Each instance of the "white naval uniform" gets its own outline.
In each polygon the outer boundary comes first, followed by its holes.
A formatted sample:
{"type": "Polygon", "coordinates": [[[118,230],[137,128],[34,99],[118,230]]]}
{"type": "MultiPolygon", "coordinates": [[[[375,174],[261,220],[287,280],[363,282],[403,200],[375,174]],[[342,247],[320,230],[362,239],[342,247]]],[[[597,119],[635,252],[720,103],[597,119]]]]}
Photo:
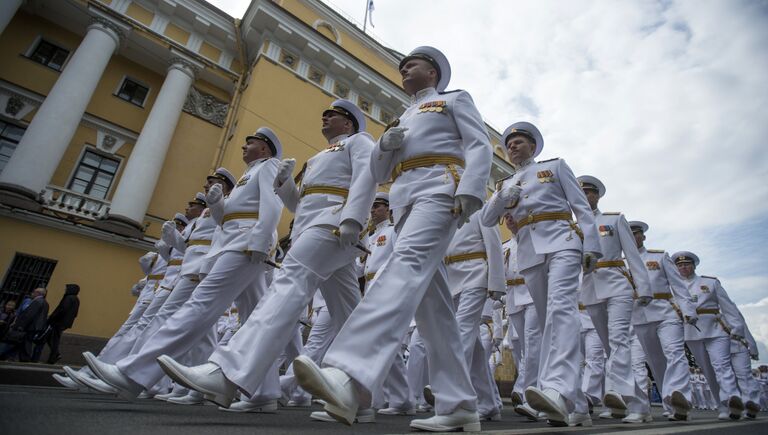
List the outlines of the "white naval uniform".
{"type": "Polygon", "coordinates": [[[580,304],[579,309],[579,315],[581,323],[581,338],[582,354],[584,355],[583,374],[581,389],[589,402],[593,405],[597,405],[601,404],[605,393],[604,388],[606,355],[601,341],[596,331],[591,319],[584,306],[580,304]]]}
{"type": "MultiPolygon", "coordinates": [[[[142,256],[139,261],[142,272],[145,276],[139,283],[143,283],[136,301],[127,318],[118,330],[108,341],[99,353],[98,358],[102,361],[109,363],[113,363],[119,359],[118,353],[112,351],[122,339],[124,335],[134,327],[151,301],[154,294],[155,285],[157,281],[157,276],[164,273],[165,265],[165,261],[155,252],[150,251],[142,256]],[[152,276],[156,279],[148,279],[152,276]],[[154,271],[157,275],[152,275],[154,271]]],[[[80,370],[85,370],[90,371],[86,364],[80,370]]]]}
{"type": "Polygon", "coordinates": [[[745,335],[740,341],[732,337],[730,349],[732,365],[738,386],[742,394],[742,399],[745,404],[749,401],[753,402],[759,406],[760,400],[760,387],[756,379],[752,376],[751,359],[751,354],[757,354],[757,345],[751,333],[741,312],[738,312],[745,335]]]}
{"type": "Polygon", "coordinates": [[[163,279],[168,266],[167,259],[159,253],[156,253],[154,259],[151,263],[150,270],[146,277],[146,282],[144,288],[140,294],[134,308],[130,313],[128,318],[121,327],[120,329],[100,353],[98,357],[101,361],[112,364],[124,357],[130,350],[133,344],[135,337],[131,332],[139,323],[148,307],[150,306],[163,279]]]}
{"type": "Polygon", "coordinates": [[[409,357],[406,366],[406,372],[410,393],[409,397],[418,408],[425,409],[428,405],[423,396],[423,390],[424,386],[429,385],[428,363],[426,355],[426,348],[423,340],[418,332],[418,328],[415,327],[415,322],[411,322],[411,332],[408,345],[409,357]]]}
{"type": "MultiPolygon", "coordinates": [[[[501,322],[501,312],[503,308],[502,302],[486,298],[481,318],[478,339],[484,352],[482,360],[484,364],[489,367],[486,373],[487,382],[478,382],[479,386],[475,388],[478,396],[478,409],[481,415],[492,416],[497,410],[500,414],[503,404],[494,376],[496,365],[492,363],[492,354],[498,348],[496,345],[496,338],[502,336],[502,329],[498,326],[501,322]],[[490,413],[484,413],[481,411],[483,402],[480,398],[484,396],[488,396],[492,398],[493,408],[490,413]]],[[[472,376],[480,380],[476,373],[471,373],[472,376]]],[[[477,356],[473,356],[473,363],[477,356]]]]}
{"type": "Polygon", "coordinates": [[[647,361],[657,385],[663,402],[668,406],[673,391],[680,391],[689,402],[693,400],[690,382],[689,367],[684,348],[685,342],[683,323],[675,308],[679,309],[683,315],[692,318],[697,317],[694,306],[690,300],[686,285],[667,252],[660,250],[651,250],[641,247],[639,253],[647,271],[654,300],[644,307],[635,303],[632,316],[632,322],[635,333],[647,357],[647,361]]]}
{"type": "Polygon", "coordinates": [[[648,404],[640,400],[645,394],[637,384],[633,375],[630,346],[631,342],[630,330],[633,306],[633,296],[652,296],[648,275],[628,223],[621,213],[603,213],[597,208],[594,213],[600,237],[600,245],[603,256],[597,264],[596,270],[583,278],[580,300],[589,314],[607,352],[605,388],[606,392],[613,391],[621,395],[627,403],[629,412],[649,413],[648,404]],[[622,260],[622,253],[626,257],[627,269],[622,260]]]}
{"type": "MultiPolygon", "coordinates": [[[[509,212],[520,226],[531,217],[544,213],[564,213],[571,217],[571,210],[575,214],[584,237],[584,242],[572,224],[565,220],[549,220],[531,223],[521,227],[518,232],[518,265],[528,287],[543,327],[538,384],[540,389],[554,389],[562,395],[570,412],[574,411],[573,405],[578,401],[581,383],[579,366],[582,360],[580,352],[580,324],[578,314],[578,298],[579,276],[583,251],[600,254],[600,246],[593,215],[585,196],[575,176],[563,159],[555,159],[537,162],[531,159],[521,164],[514,175],[503,182],[503,187],[517,184],[523,189],[518,200],[510,209],[499,210],[499,191],[495,192],[483,210],[483,225],[495,226],[505,212],[509,212]]],[[[575,411],[585,413],[587,409],[579,409],[575,411]]]]}
{"type": "Polygon", "coordinates": [[[501,242],[498,227],[486,227],[480,224],[480,213],[475,213],[466,224],[456,231],[446,252],[445,262],[449,286],[456,306],[456,317],[460,332],[462,345],[473,386],[477,394],[478,413],[482,416],[494,413],[496,409],[492,385],[489,381],[488,356],[479,338],[482,314],[490,292],[507,293],[501,242]],[[481,255],[486,258],[466,258],[481,255]]]}
{"type": "Polygon", "coordinates": [[[374,179],[381,183],[388,181],[397,165],[415,157],[440,154],[464,160],[466,170],[459,166],[440,164],[407,170],[394,179],[389,197],[398,236],[393,253],[370,285],[364,299],[345,324],[323,360],[323,364],[341,369],[368,391],[376,391],[382,384],[394,357],[400,350],[411,320],[415,318],[419,332],[424,340],[429,358],[429,375],[438,415],[446,415],[459,408],[476,411],[476,396],[473,390],[464,358],[445,270],[442,260],[455,231],[458,220],[452,215],[455,195],[469,195],[481,201],[485,198],[486,184],[490,170],[492,151],[482,118],[468,93],[463,91],[439,93],[432,87],[418,92],[411,98],[411,104],[399,118],[399,126],[408,128],[399,150],[383,152],[377,145],[371,156],[370,165],[374,179]],[[361,330],[366,338],[361,340],[361,330]]]}
{"type": "Polygon", "coordinates": [[[517,239],[514,235],[510,240],[504,243],[503,248],[506,275],[507,293],[506,303],[509,323],[518,334],[518,344],[519,360],[517,360],[518,377],[513,390],[524,398],[524,392],[526,388],[537,385],[541,349],[542,327],[531,294],[519,270],[518,263],[518,248],[517,239]]]}
{"type": "MultiPolygon", "coordinates": [[[[165,323],[190,297],[200,281],[199,277],[201,268],[210,249],[218,224],[212,215],[210,209],[205,209],[201,215],[189,226],[191,229],[189,234],[182,236],[176,233],[173,245],[177,250],[184,250],[184,255],[179,274],[179,278],[172,291],[145,330],[142,335],[144,343],[162,327],[165,323]]],[[[200,362],[200,354],[205,360],[209,356],[218,340],[211,331],[191,351],[185,354],[183,361],[191,363],[200,362]]],[[[143,345],[137,341],[132,353],[138,352],[143,345]]]]}
{"type": "MultiPolygon", "coordinates": [[[[332,321],[321,292],[317,291],[314,295],[312,303],[312,325],[306,342],[302,348],[300,354],[305,355],[312,359],[315,363],[319,364],[336,335],[340,326],[332,321]]],[[[303,390],[297,383],[293,371],[293,365],[291,362],[284,375],[280,377],[280,381],[281,389],[284,395],[297,402],[304,402],[311,399],[311,395],[303,390]]]]}
{"type": "Polygon", "coordinates": [[[318,287],[323,295],[333,322],[341,325],[361,298],[354,261],[361,251],[351,246],[341,247],[338,238],[331,231],[349,218],[365,229],[376,187],[367,165],[373,145],[370,135],[362,132],[348,137],[343,135],[330,141],[330,146],[309,159],[304,176],[301,194],[290,177],[277,191],[290,211],[295,210],[291,249],[286,254],[281,269],[275,272],[269,296],[260,304],[226,346],[218,347],[208,360],[220,366],[226,378],[247,392],[252,392],[294,334],[296,323],[318,287]],[[310,193],[312,188],[348,189],[347,197],[326,193],[310,193]]]}
{"type": "MultiPolygon", "coordinates": [[[[210,271],[198,285],[190,297],[147,342],[139,352],[117,363],[118,369],[133,381],[148,388],[165,375],[155,359],[164,354],[179,360],[203,338],[212,332],[217,319],[243,292],[254,292],[258,288],[260,295],[264,294],[265,264],[252,264],[248,251],[270,253],[276,242],[276,229],[282,206],[273,189],[274,180],[277,173],[278,159],[270,158],[252,161],[228,197],[221,203],[210,205],[212,216],[221,224],[221,230],[216,235],[207,256],[216,258],[210,271]]],[[[274,375],[262,376],[271,399],[280,398],[277,367],[274,367],[274,375]]]]}
{"type": "MultiPolygon", "coordinates": [[[[146,332],[146,328],[151,323],[178,281],[180,276],[181,266],[184,255],[185,245],[177,246],[171,244],[167,260],[168,262],[164,277],[159,283],[151,302],[144,312],[134,328],[127,334],[120,346],[124,346],[120,359],[140,349],[151,334],[146,332]]],[[[198,218],[193,218],[188,224],[181,233],[174,231],[176,235],[183,239],[189,236],[198,218]]]]}
{"type": "Polygon", "coordinates": [[[691,302],[695,304],[698,316],[697,329],[690,325],[685,324],[685,334],[686,342],[689,348],[706,379],[713,395],[718,403],[721,410],[725,410],[727,401],[733,396],[741,397],[731,363],[730,344],[730,337],[724,328],[722,322],[731,327],[731,333],[744,336],[744,328],[737,307],[730,299],[717,278],[694,275],[685,280],[691,302]]]}
{"type": "MultiPolygon", "coordinates": [[[[398,352],[395,356],[391,367],[381,389],[373,394],[372,404],[374,408],[382,408],[385,402],[387,407],[408,410],[414,408],[413,402],[410,397],[410,390],[406,373],[406,368],[402,352],[398,352]]],[[[376,225],[373,233],[367,237],[367,246],[371,254],[367,256],[364,266],[364,275],[367,287],[379,269],[388,259],[392,253],[396,238],[394,226],[389,220],[385,220],[376,225]]]]}

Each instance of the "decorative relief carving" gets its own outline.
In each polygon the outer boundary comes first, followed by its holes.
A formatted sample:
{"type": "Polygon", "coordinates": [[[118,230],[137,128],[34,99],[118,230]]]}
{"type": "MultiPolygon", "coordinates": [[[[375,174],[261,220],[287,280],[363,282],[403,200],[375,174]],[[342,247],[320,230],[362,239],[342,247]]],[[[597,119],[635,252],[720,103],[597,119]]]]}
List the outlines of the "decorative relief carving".
{"type": "Polygon", "coordinates": [[[14,116],[18,114],[20,110],[24,107],[25,102],[17,95],[12,95],[8,100],[5,109],[5,113],[10,114],[8,115],[14,116]]]}
{"type": "Polygon", "coordinates": [[[102,17],[96,16],[90,18],[91,25],[99,25],[112,31],[116,34],[121,44],[125,39],[125,34],[123,30],[117,25],[111,21],[102,17]]]}
{"type": "Polygon", "coordinates": [[[102,147],[106,149],[110,149],[115,146],[117,142],[117,138],[113,136],[109,135],[105,135],[102,141],[102,147]]]}
{"type": "Polygon", "coordinates": [[[225,123],[228,110],[228,103],[217,98],[209,94],[204,93],[193,87],[191,87],[183,107],[183,111],[200,118],[219,127],[223,127],[225,123]]]}
{"type": "Polygon", "coordinates": [[[169,69],[172,68],[184,68],[188,69],[191,73],[193,77],[197,75],[200,69],[198,66],[186,59],[181,57],[173,57],[168,60],[169,65],[169,69]]]}

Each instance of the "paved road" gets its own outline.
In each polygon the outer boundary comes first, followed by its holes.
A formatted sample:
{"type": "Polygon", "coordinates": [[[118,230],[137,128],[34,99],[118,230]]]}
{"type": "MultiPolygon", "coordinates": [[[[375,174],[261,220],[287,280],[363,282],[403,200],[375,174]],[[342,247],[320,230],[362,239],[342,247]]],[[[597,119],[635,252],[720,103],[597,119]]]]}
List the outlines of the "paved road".
{"type": "MultiPolygon", "coordinates": [[[[8,435],[80,434],[87,435],[139,434],[186,435],[219,433],[234,434],[346,434],[363,433],[376,434],[409,432],[408,423],[411,417],[380,417],[375,424],[356,425],[351,428],[335,423],[312,422],[308,417],[308,410],[284,408],[273,414],[238,414],[221,412],[214,406],[180,406],[154,400],[142,400],[130,403],[110,396],[75,392],[60,388],[13,385],[0,385],[0,433],[8,435]]],[[[565,428],[556,430],[543,423],[529,423],[509,410],[504,410],[503,421],[483,423],[484,432],[499,434],[546,433],[609,433],[665,434],[670,433],[745,434],[768,434],[768,419],[739,422],[717,422],[713,412],[696,413],[694,421],[689,423],[670,423],[661,418],[658,408],[654,408],[656,421],[647,425],[637,426],[617,423],[613,421],[596,421],[593,428],[565,428]]],[[[312,410],[321,410],[318,405],[312,410]]]]}

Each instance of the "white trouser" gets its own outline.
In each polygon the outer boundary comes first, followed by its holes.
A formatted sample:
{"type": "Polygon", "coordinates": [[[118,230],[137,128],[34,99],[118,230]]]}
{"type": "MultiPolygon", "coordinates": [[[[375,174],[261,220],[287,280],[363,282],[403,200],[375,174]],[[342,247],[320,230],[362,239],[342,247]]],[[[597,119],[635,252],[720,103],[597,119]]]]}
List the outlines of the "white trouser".
{"type": "MultiPolygon", "coordinates": [[[[165,354],[175,359],[181,359],[192,348],[208,335],[219,318],[243,292],[253,292],[256,287],[254,283],[260,283],[263,287],[265,264],[253,264],[249,256],[242,252],[228,251],[221,254],[216,260],[210,272],[198,285],[190,297],[164,324],[147,342],[139,352],[118,362],[117,365],[121,372],[147,389],[165,375],[155,358],[165,354]]],[[[274,380],[274,389],[279,391],[277,378],[278,374],[275,367],[274,380]]]]}
{"type": "Polygon", "coordinates": [[[647,356],[637,336],[633,333],[631,336],[631,343],[630,347],[631,357],[631,365],[632,369],[638,389],[637,399],[640,402],[633,411],[644,413],[650,413],[650,402],[648,393],[650,381],[646,364],[647,360],[647,356]]]}
{"type": "MultiPolygon", "coordinates": [[[[132,329],[142,317],[144,312],[151,303],[155,295],[154,290],[155,286],[155,282],[151,280],[151,285],[148,283],[141,292],[127,319],[99,353],[98,358],[103,362],[112,364],[121,358],[124,346],[119,345],[123,339],[132,329]]],[[[83,369],[88,367],[84,364],[83,369]]]]}
{"type": "MultiPolygon", "coordinates": [[[[301,354],[307,356],[319,364],[335,336],[338,330],[337,325],[332,322],[330,315],[325,307],[321,307],[314,311],[313,320],[313,324],[306,342],[303,347],[301,354]]],[[[291,363],[286,371],[285,375],[280,377],[281,388],[284,395],[295,401],[302,402],[311,399],[311,395],[303,390],[297,383],[293,371],[293,364],[291,363]]]]}
{"type": "Polygon", "coordinates": [[[324,297],[333,322],[338,324],[342,323],[360,300],[359,286],[354,268],[354,257],[360,253],[355,247],[340,247],[338,238],[327,227],[312,227],[301,233],[296,239],[288,252],[280,269],[274,273],[269,292],[226,346],[218,347],[208,360],[221,367],[225,376],[249,395],[257,388],[260,381],[268,372],[295,333],[297,321],[318,288],[324,297]]]}
{"type": "Polygon", "coordinates": [[[384,403],[387,403],[389,407],[401,409],[412,409],[413,405],[410,399],[409,386],[407,381],[405,364],[401,352],[395,355],[393,363],[385,380],[381,390],[374,393],[372,402],[374,408],[382,408],[384,403]]]}
{"type": "Polygon", "coordinates": [[[692,392],[693,398],[692,402],[694,407],[701,409],[705,409],[709,407],[705,399],[703,394],[702,387],[698,382],[691,382],[692,392]]]}
{"type": "MultiPolygon", "coordinates": [[[[199,282],[198,278],[182,277],[176,284],[171,292],[163,298],[162,304],[160,308],[155,310],[155,313],[141,333],[141,334],[136,340],[130,353],[137,353],[146,342],[189,298],[199,282]]],[[[148,311],[153,308],[151,306],[146,310],[148,311]]]]}
{"type": "Polygon", "coordinates": [[[684,344],[684,331],[682,322],[677,318],[638,325],[634,325],[634,331],[647,356],[647,361],[660,392],[664,403],[668,404],[674,391],[681,392],[688,401],[692,401],[692,391],[688,361],[685,355],[684,344]]]}
{"type": "Polygon", "coordinates": [[[542,328],[534,304],[527,304],[522,307],[522,309],[509,315],[510,323],[518,333],[519,340],[520,356],[521,360],[517,361],[518,377],[513,390],[523,396],[525,389],[531,386],[535,386],[538,378],[541,348],[542,328]]]}
{"type": "Polygon", "coordinates": [[[456,318],[458,325],[463,349],[472,384],[477,395],[477,402],[478,412],[482,415],[493,412],[496,406],[489,380],[488,358],[485,357],[485,351],[479,338],[482,313],[488,294],[487,288],[473,288],[463,290],[452,299],[456,310],[456,318]]]}
{"type": "MultiPolygon", "coordinates": [[[[507,317],[508,322],[507,323],[508,327],[507,332],[508,341],[511,348],[510,350],[516,366],[518,374],[518,377],[516,383],[520,381],[521,371],[520,373],[520,368],[523,363],[522,359],[523,355],[522,347],[524,342],[519,338],[520,334],[518,333],[513,335],[513,331],[515,331],[512,318],[512,314],[508,314],[507,317]],[[517,338],[513,336],[517,334],[517,338]]],[[[535,374],[538,376],[538,373],[535,374]]]]}
{"type": "Polygon", "coordinates": [[[286,368],[292,364],[293,360],[301,354],[303,349],[302,338],[303,325],[297,322],[293,336],[288,342],[283,351],[277,360],[278,367],[284,367],[286,368]]]}
{"type": "Polygon", "coordinates": [[[752,376],[751,367],[751,360],[747,347],[741,346],[740,352],[731,353],[731,357],[732,365],[737,384],[741,392],[741,396],[744,403],[751,401],[756,404],[760,404],[760,387],[756,379],[752,376]]]}
{"type": "Polygon", "coordinates": [[[423,395],[423,387],[429,384],[428,375],[428,364],[426,354],[426,348],[424,342],[416,327],[412,333],[409,345],[409,357],[406,367],[406,371],[410,392],[411,399],[417,406],[426,404],[423,395]]]}
{"type": "Polygon", "coordinates": [[[532,297],[540,322],[543,326],[538,382],[539,389],[553,389],[561,394],[566,401],[569,412],[574,411],[574,406],[584,407],[575,412],[587,412],[586,402],[579,406],[581,395],[578,390],[581,383],[580,364],[582,360],[579,338],[581,326],[578,311],[578,297],[579,275],[581,268],[581,252],[576,250],[563,250],[545,255],[545,262],[521,271],[532,297]]]}
{"type": "Polygon", "coordinates": [[[585,306],[607,353],[605,391],[613,391],[621,395],[627,403],[629,412],[635,411],[635,407],[642,409],[639,397],[644,395],[637,383],[633,374],[631,362],[630,340],[630,327],[631,315],[634,303],[631,294],[612,297],[596,304],[585,306]]]}
{"type": "Polygon", "coordinates": [[[687,341],[688,346],[702,372],[706,378],[711,391],[712,396],[719,399],[719,409],[724,410],[726,404],[730,397],[735,396],[741,397],[737,384],[734,372],[731,364],[730,343],[730,337],[726,336],[687,341]]]}
{"type": "MultiPolygon", "coordinates": [[[[491,396],[493,400],[494,408],[498,410],[502,410],[503,404],[494,376],[496,365],[491,362],[491,356],[494,351],[494,344],[493,327],[488,323],[482,323],[480,326],[479,337],[479,341],[481,344],[484,352],[482,360],[488,366],[487,377],[487,382],[483,385],[487,385],[490,388],[487,394],[491,396]]],[[[478,398],[485,393],[477,392],[478,398]]],[[[478,408],[480,411],[480,403],[478,400],[478,408]]]]}
{"type": "MultiPolygon", "coordinates": [[[[370,284],[365,296],[339,332],[324,358],[323,363],[343,370],[369,392],[380,388],[408,330],[410,322],[414,318],[424,340],[429,361],[429,378],[436,401],[435,410],[438,415],[448,414],[459,408],[472,411],[476,410],[476,396],[469,377],[444,265],[442,261],[456,228],[456,221],[451,212],[455,201],[450,196],[434,195],[418,198],[398,221],[396,229],[398,236],[391,255],[370,284]]],[[[361,397],[361,404],[367,403],[366,397],[361,397]]]]}
{"type": "Polygon", "coordinates": [[[588,400],[594,405],[598,405],[602,403],[604,392],[605,366],[606,355],[601,341],[595,329],[581,330],[581,339],[583,348],[584,360],[584,368],[583,379],[581,388],[588,400]]]}

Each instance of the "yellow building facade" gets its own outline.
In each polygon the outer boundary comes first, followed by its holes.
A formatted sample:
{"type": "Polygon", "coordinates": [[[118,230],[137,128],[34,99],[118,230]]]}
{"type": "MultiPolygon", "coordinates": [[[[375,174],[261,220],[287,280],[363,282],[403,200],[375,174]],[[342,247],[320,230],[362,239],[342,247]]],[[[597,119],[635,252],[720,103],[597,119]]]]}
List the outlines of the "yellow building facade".
{"type": "MultiPolygon", "coordinates": [[[[52,310],[62,295],[65,283],[79,283],[81,309],[71,333],[106,339],[121,325],[135,300],[128,291],[142,276],[136,260],[152,248],[163,222],[182,210],[214,168],[224,166],[237,176],[245,170],[240,153],[244,137],[263,125],[274,129],[284,146],[284,154],[303,162],[326,146],[320,127],[320,114],[337,97],[355,101],[368,115],[368,132],[377,138],[409,103],[401,87],[397,66],[403,55],[378,43],[319,0],[253,0],[242,18],[235,19],[202,0],[33,0],[0,1],[0,222],[0,270],[4,271],[0,300],[17,299],[37,285],[47,286],[52,310]]],[[[497,152],[489,184],[512,171],[500,155],[499,134],[488,128],[497,152]]],[[[285,236],[291,214],[285,211],[278,231],[285,236]]]]}

